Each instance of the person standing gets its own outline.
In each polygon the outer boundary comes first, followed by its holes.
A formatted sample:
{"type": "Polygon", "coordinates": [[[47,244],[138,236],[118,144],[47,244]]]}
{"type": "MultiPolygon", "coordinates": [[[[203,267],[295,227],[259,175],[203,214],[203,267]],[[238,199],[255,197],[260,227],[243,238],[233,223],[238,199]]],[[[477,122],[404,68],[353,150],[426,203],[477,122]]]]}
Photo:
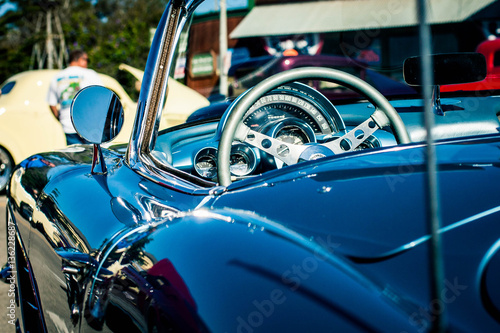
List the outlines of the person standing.
{"type": "Polygon", "coordinates": [[[88,143],[77,134],[70,117],[70,109],[72,101],[79,90],[90,85],[103,85],[97,73],[93,70],[87,68],[89,60],[87,53],[82,50],[73,50],[69,56],[69,66],[60,72],[52,79],[47,96],[47,101],[53,114],[60,122],[66,137],[67,145],[82,143],[88,143]]]}

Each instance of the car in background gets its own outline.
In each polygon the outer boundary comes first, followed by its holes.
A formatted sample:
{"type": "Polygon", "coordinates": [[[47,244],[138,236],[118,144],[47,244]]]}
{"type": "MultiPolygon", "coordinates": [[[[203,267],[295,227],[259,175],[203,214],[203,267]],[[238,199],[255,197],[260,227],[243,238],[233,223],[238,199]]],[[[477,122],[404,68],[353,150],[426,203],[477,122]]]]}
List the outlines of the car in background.
{"type": "Polygon", "coordinates": [[[460,91],[466,93],[476,92],[477,94],[481,94],[485,91],[489,91],[492,92],[500,90],[500,39],[493,39],[484,41],[478,45],[475,52],[482,54],[485,58],[486,62],[486,68],[487,74],[485,78],[476,82],[472,82],[459,84],[444,85],[440,87],[440,91],[444,93],[451,92],[456,92],[460,91]]]}
{"type": "MultiPolygon", "coordinates": [[[[53,115],[46,101],[46,96],[50,82],[59,70],[34,70],[20,73],[6,80],[0,87],[2,93],[0,97],[0,192],[5,188],[13,168],[25,158],[39,152],[61,149],[66,147],[66,140],[60,124],[53,115]]],[[[176,111],[162,118],[161,127],[165,128],[175,125],[184,121],[190,113],[199,108],[209,104],[208,100],[193,90],[179,83],[175,82],[169,89],[173,91],[171,98],[167,99],[167,104],[176,111]],[[188,106],[186,100],[190,101],[188,106]]],[[[104,86],[109,88],[117,94],[122,102],[125,113],[124,131],[112,142],[117,143],[123,143],[128,141],[133,124],[137,103],[133,101],[118,81],[107,75],[99,74],[104,86]]],[[[121,68],[132,73],[138,81],[142,80],[143,72],[127,65],[122,65],[121,68]]]]}
{"type": "MultiPolygon", "coordinates": [[[[431,96],[432,84],[473,82],[487,75],[484,56],[467,53],[413,54],[402,65],[406,82],[419,87],[424,93],[386,97],[363,79],[340,70],[314,66],[295,68],[272,75],[237,97],[218,119],[203,118],[161,130],[163,103],[171,83],[169,75],[182,34],[200,1],[169,1],[152,40],[132,130],[127,144],[107,145],[121,132],[124,114],[116,93],[99,85],[80,90],[72,106],[72,118],[79,135],[93,144],[33,155],[19,163],[13,171],[7,190],[6,217],[7,264],[0,274],[14,292],[8,296],[10,320],[20,332],[466,332],[500,332],[500,124],[498,96],[431,96]],[[316,88],[305,83],[316,79],[355,90],[361,96],[352,102],[334,103],[316,88]]],[[[316,5],[341,5],[364,22],[374,8],[380,9],[381,1],[321,1],[294,4],[300,17],[316,17],[320,12],[306,13],[316,5]]],[[[422,1],[430,12],[439,8],[455,16],[454,5],[462,9],[465,2],[448,1],[445,7],[422,1]]],[[[399,24],[413,12],[394,15],[399,24]]],[[[325,18],[334,21],[340,11],[333,11],[325,18]]],[[[409,29],[424,32],[429,42],[431,29],[409,29]]],[[[256,28],[269,22],[255,19],[256,28]]]]}
{"type": "MultiPolygon", "coordinates": [[[[47,92],[52,79],[59,70],[33,70],[17,74],[6,80],[0,87],[2,93],[0,97],[0,191],[4,189],[15,165],[27,157],[39,152],[47,151],[66,147],[66,140],[60,124],[51,111],[46,100],[47,92]]],[[[134,113],[136,104],[117,81],[109,76],[100,74],[103,84],[117,93],[123,101],[124,110],[129,114],[128,118],[133,118],[130,114],[134,113]]],[[[125,135],[122,140],[126,140],[125,135]]]]}
{"type": "MultiPolygon", "coordinates": [[[[380,91],[389,98],[392,96],[413,95],[416,93],[415,89],[403,82],[400,82],[379,73],[369,68],[369,65],[361,61],[352,59],[347,57],[328,55],[296,55],[292,56],[282,55],[277,56],[264,56],[253,58],[238,62],[231,67],[228,72],[229,82],[229,95],[235,97],[265,79],[275,74],[291,69],[311,66],[338,69],[356,76],[367,82],[380,91]]],[[[320,81],[309,82],[309,84],[332,100],[338,102],[342,100],[352,100],[360,97],[360,95],[346,88],[339,85],[320,81]]]]}

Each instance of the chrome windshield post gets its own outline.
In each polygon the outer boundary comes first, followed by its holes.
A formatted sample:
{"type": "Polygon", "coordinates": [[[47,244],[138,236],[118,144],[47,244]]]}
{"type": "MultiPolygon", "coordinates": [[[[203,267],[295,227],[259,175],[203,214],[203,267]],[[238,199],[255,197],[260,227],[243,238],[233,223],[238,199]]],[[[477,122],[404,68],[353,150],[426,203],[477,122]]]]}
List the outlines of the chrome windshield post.
{"type": "Polygon", "coordinates": [[[179,39],[183,28],[196,8],[204,0],[171,0],[165,10],[159,23],[152,42],[144,74],[138,103],[136,116],[126,156],[126,161],[133,169],[142,170],[145,166],[153,163],[153,157],[148,155],[154,148],[161,115],[166,96],[169,73],[179,39]]]}

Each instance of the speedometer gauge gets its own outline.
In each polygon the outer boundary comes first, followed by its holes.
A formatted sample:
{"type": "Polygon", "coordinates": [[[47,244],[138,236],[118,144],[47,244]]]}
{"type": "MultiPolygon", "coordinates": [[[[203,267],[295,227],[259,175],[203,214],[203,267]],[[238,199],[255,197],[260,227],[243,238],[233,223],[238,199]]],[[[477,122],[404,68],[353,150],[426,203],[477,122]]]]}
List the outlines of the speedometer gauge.
{"type": "Polygon", "coordinates": [[[320,95],[316,96],[317,92],[306,85],[297,83],[292,83],[288,85],[281,87],[262,97],[254,103],[252,107],[248,110],[243,120],[244,123],[253,130],[262,132],[264,127],[288,119],[299,119],[306,123],[316,134],[325,135],[339,132],[345,129],[343,122],[338,116],[338,113],[335,108],[324,96],[320,95]]]}
{"type": "Polygon", "coordinates": [[[273,103],[273,96],[277,96],[284,97],[281,95],[270,95],[264,97],[260,100],[264,105],[248,113],[244,121],[245,124],[254,130],[260,130],[262,126],[266,125],[290,118],[297,118],[304,121],[313,129],[315,133],[322,134],[328,134],[332,133],[332,127],[327,119],[315,108],[308,103],[301,100],[295,97],[290,97],[290,101],[273,103]],[[303,106],[299,106],[299,100],[303,106]],[[307,110],[304,105],[308,107],[307,110]]]}

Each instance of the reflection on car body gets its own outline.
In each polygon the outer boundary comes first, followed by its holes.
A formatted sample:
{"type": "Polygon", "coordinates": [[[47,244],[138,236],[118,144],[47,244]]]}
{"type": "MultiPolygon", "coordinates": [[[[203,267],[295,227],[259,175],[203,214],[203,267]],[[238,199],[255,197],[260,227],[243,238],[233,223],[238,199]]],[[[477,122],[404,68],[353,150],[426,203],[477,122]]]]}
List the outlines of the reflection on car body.
{"type": "MultiPolygon", "coordinates": [[[[388,99],[371,85],[355,76],[331,68],[301,67],[269,77],[235,99],[218,119],[207,117],[159,130],[173,45],[198,2],[169,2],[156,31],[142,84],[135,121],[128,146],[105,146],[121,123],[122,113],[111,90],[91,86],[78,94],[73,105],[73,120],[79,134],[92,139],[92,145],[73,146],[69,149],[38,154],[15,168],[7,193],[7,227],[15,231],[15,267],[6,267],[1,274],[17,279],[16,322],[21,331],[104,331],[274,332],[377,331],[420,332],[424,331],[495,332],[500,328],[500,231],[498,223],[500,193],[498,97],[453,95],[425,100],[416,95],[409,99],[388,99]],[[428,143],[422,110],[433,103],[442,111],[431,115],[435,121],[435,149],[442,219],[438,235],[431,235],[427,212],[428,143]],[[296,82],[323,80],[355,89],[363,97],[352,103],[336,104],[311,86],[296,82]],[[91,101],[105,97],[113,102],[96,107],[94,123],[80,115],[93,107],[91,101]],[[434,240],[442,250],[441,256],[431,256],[434,240]],[[438,267],[444,271],[441,281],[436,281],[438,267]]],[[[484,68],[484,58],[464,54],[446,56],[484,68]]],[[[404,69],[415,74],[416,84],[426,71],[409,61],[404,69]]],[[[464,67],[460,80],[477,73],[464,67]]],[[[446,70],[446,62],[435,65],[446,70]]]]}

